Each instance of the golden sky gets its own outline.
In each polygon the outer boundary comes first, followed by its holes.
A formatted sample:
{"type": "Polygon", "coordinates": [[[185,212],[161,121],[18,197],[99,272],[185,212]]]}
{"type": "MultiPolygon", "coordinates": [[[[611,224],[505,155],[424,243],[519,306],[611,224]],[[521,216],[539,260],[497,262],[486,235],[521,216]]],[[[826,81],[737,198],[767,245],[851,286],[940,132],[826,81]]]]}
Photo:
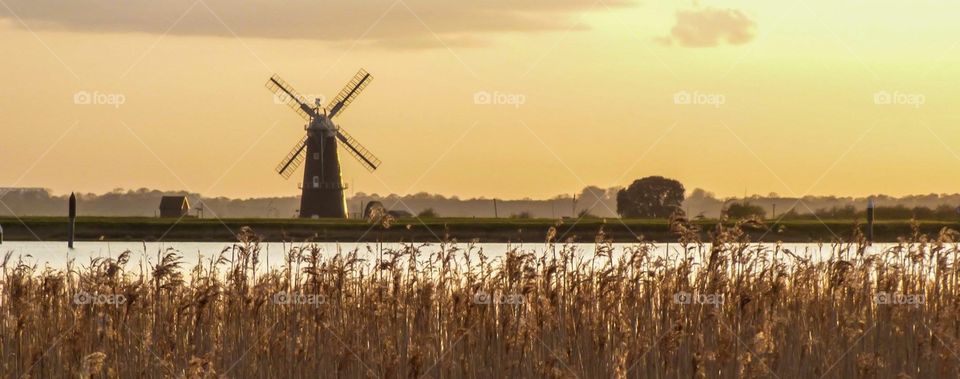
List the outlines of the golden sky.
{"type": "Polygon", "coordinates": [[[385,163],[372,175],[346,155],[343,176],[353,191],[402,194],[426,192],[464,197],[541,198],[576,192],[588,185],[619,186],[646,175],[664,175],[727,197],[751,193],[864,195],[958,192],[960,148],[956,113],[960,30],[955,21],[960,5],[945,1],[699,1],[559,0],[459,2],[444,0],[229,1],[225,0],[0,0],[0,162],[0,186],[46,187],[58,193],[146,187],[236,197],[295,195],[299,176],[284,181],[273,168],[302,135],[303,120],[275,100],[262,84],[276,72],[302,93],[331,99],[360,67],[369,71],[376,79],[337,121],[385,163]],[[496,94],[487,105],[482,94],[496,94]]]}

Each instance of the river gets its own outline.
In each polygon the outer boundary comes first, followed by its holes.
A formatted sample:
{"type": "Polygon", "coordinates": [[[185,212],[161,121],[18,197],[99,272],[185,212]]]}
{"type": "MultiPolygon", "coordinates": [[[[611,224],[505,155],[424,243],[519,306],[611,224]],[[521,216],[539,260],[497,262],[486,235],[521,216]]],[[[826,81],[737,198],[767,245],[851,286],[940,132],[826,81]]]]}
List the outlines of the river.
{"type": "MultiPolygon", "coordinates": [[[[115,258],[126,250],[133,252],[129,264],[154,263],[158,254],[172,249],[183,255],[184,267],[191,267],[200,260],[207,262],[225,249],[230,249],[236,245],[219,242],[124,242],[86,241],[76,242],[74,249],[69,249],[64,241],[7,241],[0,245],[0,253],[6,254],[12,251],[12,261],[22,259],[25,264],[60,269],[65,267],[68,261],[73,260],[77,265],[88,266],[93,258],[115,258]]],[[[323,251],[324,256],[328,257],[340,252],[358,251],[361,257],[371,257],[381,250],[404,248],[402,243],[385,243],[381,244],[365,242],[345,243],[290,243],[272,242],[261,244],[260,262],[270,267],[278,267],[283,263],[285,254],[292,248],[302,248],[315,246],[323,251]]],[[[539,255],[548,251],[549,247],[543,243],[478,243],[471,246],[474,253],[481,252],[488,257],[495,258],[502,256],[513,248],[539,255]]],[[[788,260],[796,260],[781,250],[789,250],[793,255],[816,261],[830,257],[835,248],[828,244],[802,243],[783,243],[778,258],[788,260]]],[[[670,258],[682,257],[683,249],[679,243],[662,243],[652,245],[652,255],[670,258]]],[[[596,253],[597,245],[592,243],[571,244],[582,255],[588,257],[596,253]]],[[[612,246],[613,255],[618,256],[638,245],[615,242],[612,246]]],[[[440,243],[426,243],[415,243],[424,254],[440,251],[440,243]]],[[[776,244],[750,244],[750,252],[773,252],[776,244]]],[[[892,242],[870,246],[868,252],[877,252],[897,245],[892,242]]],[[[463,249],[470,247],[468,243],[457,243],[457,247],[463,249]]],[[[847,250],[845,256],[851,256],[854,252],[847,250]]],[[[560,249],[562,245],[556,244],[556,250],[560,249]]],[[[230,258],[231,252],[227,251],[226,257],[230,258]]],[[[709,249],[709,244],[705,244],[704,249],[709,249]]]]}

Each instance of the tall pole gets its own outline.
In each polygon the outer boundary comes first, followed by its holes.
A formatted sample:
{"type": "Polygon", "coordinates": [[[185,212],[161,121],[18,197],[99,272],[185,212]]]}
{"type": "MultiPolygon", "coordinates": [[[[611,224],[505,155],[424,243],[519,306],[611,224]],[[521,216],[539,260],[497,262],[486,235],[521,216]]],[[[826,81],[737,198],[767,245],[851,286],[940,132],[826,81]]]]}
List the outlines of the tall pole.
{"type": "Polygon", "coordinates": [[[872,244],[874,237],[874,230],[873,225],[874,227],[875,213],[875,205],[872,197],[868,198],[867,213],[867,218],[868,226],[867,235],[868,243],[872,244]]]}
{"type": "Polygon", "coordinates": [[[495,218],[499,218],[498,215],[497,203],[497,199],[495,197],[493,200],[493,204],[494,208],[495,218]]]}
{"type": "Polygon", "coordinates": [[[74,246],[74,239],[76,215],[76,198],[74,193],[72,193],[69,199],[68,220],[68,248],[72,249],[74,246]]]}
{"type": "Polygon", "coordinates": [[[573,194],[572,203],[572,213],[571,217],[574,218],[578,217],[577,216],[576,211],[576,205],[577,201],[576,194],[573,194]]]}

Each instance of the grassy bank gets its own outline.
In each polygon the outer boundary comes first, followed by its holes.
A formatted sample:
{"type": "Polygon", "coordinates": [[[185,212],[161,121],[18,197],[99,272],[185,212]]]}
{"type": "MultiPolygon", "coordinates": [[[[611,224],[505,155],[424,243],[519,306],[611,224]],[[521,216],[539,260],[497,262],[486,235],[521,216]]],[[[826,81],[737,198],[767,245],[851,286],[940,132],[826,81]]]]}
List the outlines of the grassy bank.
{"type": "MultiPolygon", "coordinates": [[[[77,220],[76,240],[145,241],[212,241],[233,242],[242,227],[249,226],[266,241],[319,241],[330,242],[375,241],[395,242],[400,241],[438,241],[448,236],[463,241],[476,239],[482,242],[529,242],[542,241],[549,227],[556,227],[559,241],[571,238],[589,243],[601,229],[613,240],[619,242],[636,242],[638,235],[652,241],[673,241],[675,237],[666,220],[618,219],[584,219],[580,220],[464,218],[399,219],[386,226],[357,220],[243,219],[180,219],[105,217],[82,217],[77,220]]],[[[745,225],[744,229],[748,236],[757,241],[812,242],[851,238],[857,223],[853,220],[791,220],[775,224],[772,220],[762,225],[745,225]]],[[[0,217],[6,240],[65,240],[67,236],[67,218],[45,217],[30,217],[20,218],[0,217]]],[[[912,232],[910,220],[888,220],[875,223],[875,241],[896,241],[899,236],[910,236],[912,232]]],[[[941,221],[918,221],[919,229],[923,234],[935,235],[945,227],[960,229],[960,223],[941,221]]],[[[718,220],[704,220],[693,222],[701,229],[700,238],[708,238],[708,233],[716,229],[718,220]]]]}

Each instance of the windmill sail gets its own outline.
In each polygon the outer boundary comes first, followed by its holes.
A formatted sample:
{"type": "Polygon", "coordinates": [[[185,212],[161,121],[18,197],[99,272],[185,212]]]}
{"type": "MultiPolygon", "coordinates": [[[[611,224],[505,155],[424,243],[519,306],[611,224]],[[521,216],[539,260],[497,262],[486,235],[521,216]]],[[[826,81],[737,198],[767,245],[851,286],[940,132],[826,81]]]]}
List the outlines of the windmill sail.
{"type": "Polygon", "coordinates": [[[276,170],[284,179],[288,179],[292,174],[305,160],[305,150],[308,137],[306,134],[293,148],[281,162],[277,165],[276,170]]]}
{"type": "Polygon", "coordinates": [[[376,157],[367,149],[354,138],[345,132],[344,128],[339,128],[337,134],[338,139],[348,152],[362,164],[368,171],[372,172],[377,169],[381,162],[381,160],[376,157]]]}
{"type": "Polygon", "coordinates": [[[266,83],[266,87],[275,94],[275,99],[283,102],[305,119],[310,120],[316,116],[314,110],[308,106],[305,98],[296,91],[296,90],[277,75],[273,75],[266,83]]]}
{"type": "Polygon", "coordinates": [[[331,118],[343,112],[346,107],[350,105],[364,88],[372,81],[373,77],[362,68],[345,87],[341,91],[335,99],[331,102],[332,106],[329,110],[329,117],[331,118]]]}

